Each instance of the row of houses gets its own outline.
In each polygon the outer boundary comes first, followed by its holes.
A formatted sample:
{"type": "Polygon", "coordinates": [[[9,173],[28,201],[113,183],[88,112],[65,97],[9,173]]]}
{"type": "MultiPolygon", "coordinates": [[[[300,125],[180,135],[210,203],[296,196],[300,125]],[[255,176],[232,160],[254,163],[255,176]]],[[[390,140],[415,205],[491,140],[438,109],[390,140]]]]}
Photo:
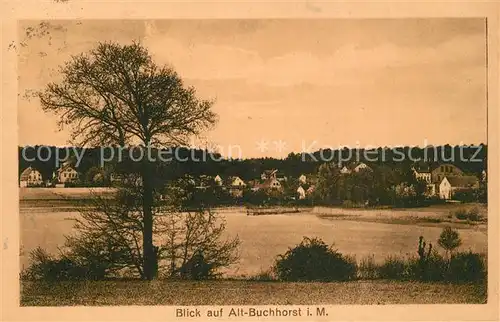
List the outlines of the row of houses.
{"type": "MultiPolygon", "coordinates": [[[[413,167],[412,170],[416,178],[425,181],[427,184],[427,196],[437,196],[441,199],[452,199],[455,192],[468,189],[478,189],[480,186],[480,179],[476,176],[467,174],[455,165],[451,164],[442,164],[431,169],[429,166],[425,165],[417,168],[413,167]]],[[[485,170],[483,170],[481,176],[481,181],[487,181],[487,174],[485,170]]]]}
{"type": "MultiPolygon", "coordinates": [[[[447,200],[452,199],[455,192],[463,190],[474,189],[478,189],[480,186],[480,181],[478,176],[466,174],[463,170],[452,164],[442,164],[432,168],[427,164],[416,167],[411,167],[416,179],[425,181],[427,184],[427,188],[426,195],[429,197],[438,197],[447,200]]],[[[359,162],[344,166],[340,171],[343,174],[349,174],[363,170],[373,171],[369,166],[362,162],[359,162]]],[[[486,182],[486,171],[483,169],[481,176],[481,180],[486,182]]]]}
{"type": "MultiPolygon", "coordinates": [[[[243,191],[248,188],[252,191],[266,190],[283,191],[285,182],[288,181],[287,177],[279,173],[277,169],[270,170],[266,170],[261,174],[260,179],[252,180],[246,182],[237,176],[228,176],[225,181],[220,175],[215,176],[214,181],[217,185],[228,189],[231,195],[235,197],[240,197],[243,195],[243,191]]],[[[298,177],[299,186],[296,191],[299,199],[305,199],[307,195],[312,194],[314,187],[304,173],[298,177]],[[307,189],[304,188],[305,184],[309,186],[307,189]]]]}
{"type": "MultiPolygon", "coordinates": [[[[461,169],[452,164],[444,164],[431,168],[426,165],[411,168],[415,177],[427,183],[427,196],[432,197],[437,196],[442,199],[452,199],[454,192],[465,189],[479,189],[480,181],[478,177],[464,173],[461,169]]],[[[193,184],[200,188],[207,187],[213,183],[228,190],[233,197],[241,197],[245,189],[249,188],[253,191],[264,190],[270,190],[283,191],[284,184],[289,178],[279,173],[277,169],[271,170],[266,170],[261,174],[260,179],[252,180],[246,182],[238,176],[229,176],[224,178],[218,174],[214,177],[206,176],[202,176],[196,179],[192,178],[193,184]]],[[[20,187],[47,185],[53,181],[63,186],[67,183],[75,182],[79,180],[79,174],[70,163],[65,163],[58,169],[53,174],[51,182],[44,182],[41,173],[36,169],[29,167],[22,172],[20,178],[20,187]]],[[[306,174],[301,174],[298,178],[298,187],[296,192],[299,199],[304,199],[314,192],[315,184],[315,180],[314,176],[306,174]]],[[[357,162],[342,166],[340,173],[346,175],[362,171],[373,171],[368,165],[362,162],[357,162]]],[[[117,184],[123,180],[118,174],[111,174],[111,184],[117,184]]],[[[483,171],[481,180],[486,181],[486,171],[483,171]]]]}
{"type": "Polygon", "coordinates": [[[52,180],[48,180],[44,181],[40,172],[36,169],[30,166],[23,171],[20,176],[20,187],[37,186],[48,186],[54,181],[62,185],[66,183],[75,182],[79,180],[80,174],[68,163],[64,164],[52,174],[52,180]]]}

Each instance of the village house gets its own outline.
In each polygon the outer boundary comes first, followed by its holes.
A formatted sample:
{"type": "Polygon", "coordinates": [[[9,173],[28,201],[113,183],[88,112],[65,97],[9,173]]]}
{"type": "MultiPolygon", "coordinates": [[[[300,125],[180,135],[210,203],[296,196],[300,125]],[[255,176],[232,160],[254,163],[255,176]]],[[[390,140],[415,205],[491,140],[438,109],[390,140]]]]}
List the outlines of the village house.
{"type": "Polygon", "coordinates": [[[265,181],[266,180],[273,179],[277,179],[277,175],[278,171],[277,169],[272,169],[274,170],[265,170],[261,175],[261,180],[265,181]]]}
{"type": "Polygon", "coordinates": [[[343,166],[341,170],[340,169],[340,173],[345,174],[349,174],[353,172],[358,172],[364,169],[372,171],[370,170],[372,170],[369,166],[362,162],[357,162],[359,163],[354,163],[347,165],[343,166]]]}
{"type": "Polygon", "coordinates": [[[228,178],[228,185],[231,187],[245,187],[246,185],[246,184],[240,177],[236,176],[232,176],[228,178]]]}
{"type": "Polygon", "coordinates": [[[477,177],[473,176],[468,176],[462,175],[460,176],[445,176],[439,185],[439,197],[442,199],[452,199],[454,194],[456,191],[472,189],[479,189],[479,181],[477,177]]]}
{"type": "Polygon", "coordinates": [[[299,200],[302,200],[306,198],[306,193],[305,189],[301,186],[299,186],[297,190],[297,192],[299,200]]]}
{"type": "Polygon", "coordinates": [[[355,171],[353,172],[358,172],[364,169],[367,170],[371,171],[372,170],[369,166],[362,162],[359,163],[355,166],[353,170],[355,171]]]}
{"type": "Polygon", "coordinates": [[[214,179],[214,180],[216,184],[216,185],[221,186],[223,185],[223,180],[221,176],[220,175],[216,175],[214,179]]]}
{"type": "Polygon", "coordinates": [[[412,170],[417,180],[422,180],[428,183],[429,185],[432,181],[432,177],[431,172],[428,166],[422,166],[417,169],[414,167],[412,167],[412,170]]]}
{"type": "Polygon", "coordinates": [[[440,184],[445,177],[457,176],[461,176],[464,175],[463,171],[454,165],[450,164],[442,164],[431,171],[431,182],[434,183],[440,184]]]}
{"type": "Polygon", "coordinates": [[[53,178],[58,180],[57,181],[62,184],[69,183],[70,183],[78,181],[79,177],[79,173],[72,167],[72,165],[65,163],[62,167],[56,170],[53,175],[53,178]]]}
{"type": "Polygon", "coordinates": [[[25,187],[41,185],[43,184],[42,176],[40,172],[30,166],[24,170],[23,171],[20,176],[20,187],[25,187]]]}
{"type": "Polygon", "coordinates": [[[277,190],[281,191],[283,188],[281,183],[278,179],[274,178],[270,178],[270,179],[265,180],[262,184],[258,185],[256,190],[264,189],[269,190],[277,190]]]}
{"type": "Polygon", "coordinates": [[[343,166],[341,170],[340,171],[341,174],[350,174],[351,172],[351,171],[347,166],[343,166]]]}
{"type": "Polygon", "coordinates": [[[227,178],[227,185],[229,189],[229,193],[234,197],[237,198],[241,198],[243,195],[243,191],[246,186],[246,184],[240,177],[236,176],[231,176],[227,178]]]}
{"type": "Polygon", "coordinates": [[[430,168],[427,164],[421,164],[416,167],[412,167],[412,170],[414,175],[417,180],[421,180],[426,182],[426,188],[425,195],[428,197],[432,197],[436,195],[436,184],[432,182],[432,174],[430,168]]]}

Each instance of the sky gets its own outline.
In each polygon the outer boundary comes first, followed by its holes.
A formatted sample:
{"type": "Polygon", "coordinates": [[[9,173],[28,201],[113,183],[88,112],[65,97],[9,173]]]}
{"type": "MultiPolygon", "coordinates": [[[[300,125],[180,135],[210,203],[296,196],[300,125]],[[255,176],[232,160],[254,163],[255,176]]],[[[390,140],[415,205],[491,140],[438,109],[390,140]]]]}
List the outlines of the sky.
{"type": "Polygon", "coordinates": [[[478,144],[487,142],[486,73],[486,33],[484,19],[429,19],[414,19],[236,20],[161,20],[151,21],[114,20],[56,21],[27,35],[26,28],[39,25],[39,21],[26,21],[19,24],[19,39],[24,45],[19,47],[18,73],[19,81],[18,122],[20,146],[42,144],[62,146],[68,144],[69,134],[67,130],[58,131],[56,116],[43,112],[37,100],[28,98],[32,91],[41,89],[49,82],[58,80],[57,68],[73,55],[90,50],[99,41],[116,41],[123,44],[139,41],[147,47],[157,64],[172,66],[188,84],[195,87],[200,98],[216,100],[213,107],[219,118],[216,127],[194,143],[208,142],[225,156],[260,157],[284,157],[290,152],[312,152],[324,147],[424,146],[430,144],[478,144]]]}

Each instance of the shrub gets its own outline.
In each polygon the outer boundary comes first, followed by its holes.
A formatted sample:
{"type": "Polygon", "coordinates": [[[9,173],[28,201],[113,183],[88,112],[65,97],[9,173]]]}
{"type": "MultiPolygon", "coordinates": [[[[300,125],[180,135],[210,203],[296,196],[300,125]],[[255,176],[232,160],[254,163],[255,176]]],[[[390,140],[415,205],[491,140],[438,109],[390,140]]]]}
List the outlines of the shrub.
{"type": "Polygon", "coordinates": [[[447,267],[447,261],[441,256],[436,252],[434,252],[423,260],[419,258],[413,257],[408,260],[408,269],[407,273],[410,280],[427,281],[444,281],[447,267]]]}
{"type": "MultiPolygon", "coordinates": [[[[428,281],[447,281],[452,282],[477,281],[486,278],[486,265],[481,255],[470,252],[454,254],[450,257],[446,259],[435,251],[432,252],[432,247],[430,244],[426,253],[425,243],[422,236],[419,240],[418,258],[410,258],[408,266],[408,277],[413,280],[428,281]]],[[[438,242],[441,246],[449,251],[457,247],[461,243],[458,233],[448,227],[444,229],[438,242]]]]}
{"type": "Polygon", "coordinates": [[[86,266],[78,264],[78,263],[70,258],[63,256],[59,258],[55,258],[50,255],[42,248],[38,247],[30,253],[32,263],[21,275],[22,279],[50,281],[73,280],[94,279],[104,279],[105,275],[105,271],[99,269],[99,267],[86,266]]]}
{"type": "Polygon", "coordinates": [[[213,263],[208,262],[201,251],[197,251],[180,269],[180,277],[183,279],[199,280],[203,280],[215,277],[214,267],[213,263]]]}
{"type": "Polygon", "coordinates": [[[446,250],[447,255],[453,251],[455,249],[460,246],[462,242],[460,238],[459,233],[455,230],[448,226],[443,229],[438,240],[438,244],[444,249],[446,250]]]}
{"type": "Polygon", "coordinates": [[[358,267],[358,277],[362,279],[375,279],[379,278],[379,268],[376,264],[374,259],[374,255],[369,255],[369,256],[362,258],[358,267]]]}
{"type": "Polygon", "coordinates": [[[441,281],[445,280],[446,271],[448,265],[446,259],[444,258],[436,252],[433,252],[427,259],[424,264],[424,268],[423,275],[419,277],[421,281],[441,281]]]}
{"type": "Polygon", "coordinates": [[[464,190],[459,190],[454,193],[453,195],[453,199],[458,200],[465,203],[469,202],[473,202],[478,200],[478,195],[477,197],[476,189],[462,189],[464,190]]]}
{"type": "Polygon", "coordinates": [[[457,219],[463,220],[476,221],[480,221],[484,219],[480,213],[480,210],[476,207],[473,208],[471,208],[468,210],[464,208],[459,208],[461,209],[456,210],[454,214],[457,219]]]}
{"type": "Polygon", "coordinates": [[[486,279],[486,264],[484,258],[479,254],[470,251],[468,252],[460,252],[452,255],[449,266],[448,275],[448,280],[456,282],[467,282],[478,281],[486,279]]]}
{"type": "Polygon", "coordinates": [[[454,212],[454,215],[457,219],[464,220],[468,219],[468,211],[462,207],[454,212]]]}
{"type": "Polygon", "coordinates": [[[381,278],[386,279],[400,280],[405,278],[407,269],[407,265],[404,259],[394,256],[390,256],[385,259],[384,263],[380,266],[378,274],[381,278]]]}
{"type": "Polygon", "coordinates": [[[483,203],[487,203],[487,198],[488,200],[487,193],[487,184],[485,183],[481,183],[479,189],[477,189],[475,193],[476,195],[476,200],[479,202],[483,203]]]}
{"type": "Polygon", "coordinates": [[[444,272],[446,267],[446,263],[444,260],[435,250],[433,252],[433,247],[432,243],[427,244],[422,236],[419,236],[418,250],[417,252],[419,256],[417,260],[410,260],[409,269],[409,274],[413,280],[414,279],[424,281],[438,281],[443,280],[444,276],[444,272]]]}
{"type": "Polygon", "coordinates": [[[356,278],[356,262],[351,258],[343,255],[325,244],[322,240],[315,238],[312,239],[304,237],[303,241],[298,245],[290,249],[284,255],[279,255],[273,268],[279,280],[288,281],[335,281],[350,280],[356,278]]]}
{"type": "Polygon", "coordinates": [[[482,220],[482,216],[480,213],[480,212],[479,208],[475,207],[469,209],[468,214],[468,220],[473,221],[480,221],[482,220]]]}

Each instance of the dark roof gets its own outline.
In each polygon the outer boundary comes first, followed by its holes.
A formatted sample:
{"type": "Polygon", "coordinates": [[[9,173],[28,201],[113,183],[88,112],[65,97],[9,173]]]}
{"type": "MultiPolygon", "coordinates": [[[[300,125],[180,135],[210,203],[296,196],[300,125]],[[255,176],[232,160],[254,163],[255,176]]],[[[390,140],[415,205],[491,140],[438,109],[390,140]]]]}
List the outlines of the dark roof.
{"type": "Polygon", "coordinates": [[[268,179],[267,179],[262,183],[259,186],[258,184],[258,188],[265,189],[270,188],[272,183],[275,181],[279,183],[281,186],[281,182],[280,182],[276,179],[270,178],[268,179]]]}
{"type": "Polygon", "coordinates": [[[429,164],[423,163],[419,164],[416,164],[414,168],[416,172],[423,173],[427,173],[431,172],[431,168],[429,164]]]}
{"type": "Polygon", "coordinates": [[[446,178],[450,183],[452,187],[470,187],[476,185],[479,181],[477,177],[473,176],[447,176],[446,178]]]}
{"type": "Polygon", "coordinates": [[[263,171],[263,175],[267,176],[276,175],[278,174],[278,170],[277,169],[273,169],[271,170],[265,170],[263,171]]]}
{"type": "Polygon", "coordinates": [[[432,167],[431,171],[436,171],[434,170],[440,169],[441,166],[449,166],[453,167],[457,169],[461,172],[463,173],[464,171],[459,167],[451,163],[442,163],[444,164],[440,164],[433,166],[435,167],[432,167]]]}
{"type": "Polygon", "coordinates": [[[64,164],[59,168],[55,171],[58,173],[62,171],[64,171],[70,169],[76,171],[76,170],[71,164],[67,163],[64,164]]]}

